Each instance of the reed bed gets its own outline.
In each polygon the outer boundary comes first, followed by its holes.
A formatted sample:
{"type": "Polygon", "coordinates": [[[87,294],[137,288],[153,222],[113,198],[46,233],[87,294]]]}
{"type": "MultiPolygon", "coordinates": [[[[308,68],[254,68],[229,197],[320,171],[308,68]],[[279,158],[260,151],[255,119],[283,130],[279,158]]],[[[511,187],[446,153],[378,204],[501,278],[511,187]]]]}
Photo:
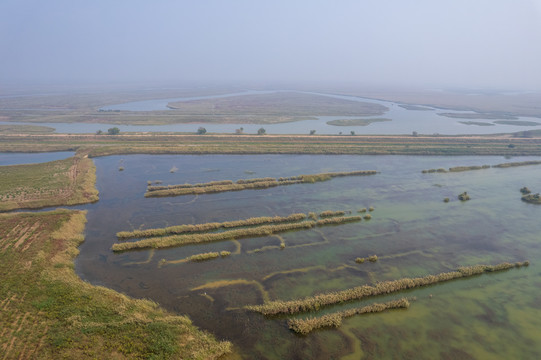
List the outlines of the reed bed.
{"type": "Polygon", "coordinates": [[[204,253],[193,255],[187,258],[186,260],[194,262],[199,262],[214,259],[218,258],[220,255],[220,253],[216,252],[207,252],[209,253],[204,253]]]}
{"type": "Polygon", "coordinates": [[[521,166],[536,165],[540,165],[541,163],[541,161],[525,161],[523,162],[515,162],[505,163],[494,165],[492,166],[495,168],[501,168],[514,167],[521,166]]]}
{"type": "Polygon", "coordinates": [[[253,237],[268,236],[276,233],[294,230],[313,228],[317,223],[313,221],[303,221],[304,222],[268,225],[264,225],[252,228],[243,228],[215,233],[189,234],[179,235],[175,235],[160,237],[152,237],[138,241],[113,244],[112,250],[116,252],[140,249],[157,248],[164,248],[219,241],[228,240],[232,240],[249,237],[253,237]]]}
{"type": "Polygon", "coordinates": [[[135,238],[144,238],[162,236],[174,234],[196,233],[217,230],[223,228],[231,228],[251,226],[266,224],[275,224],[287,222],[296,222],[306,219],[306,215],[302,213],[297,213],[282,217],[278,216],[270,217],[256,217],[243,220],[230,221],[218,223],[218,222],[211,223],[179,225],[163,228],[140,230],[118,232],[116,237],[120,240],[125,240],[135,238]]]}
{"type": "Polygon", "coordinates": [[[348,216],[346,217],[330,217],[322,219],[316,221],[316,226],[334,225],[341,224],[349,222],[361,221],[362,217],[360,216],[348,216]]]}
{"type": "Polygon", "coordinates": [[[539,193],[535,193],[537,194],[528,194],[521,197],[521,200],[530,203],[537,204],[541,204],[541,197],[539,193]]]}
{"type": "Polygon", "coordinates": [[[374,175],[378,172],[374,170],[361,170],[361,171],[327,173],[308,175],[302,175],[290,177],[282,177],[278,179],[272,178],[239,179],[235,184],[232,180],[215,181],[206,183],[194,184],[185,184],[162,186],[148,186],[144,197],[163,197],[172,196],[191,195],[232,191],[238,191],[250,189],[263,189],[278,186],[289,185],[303,183],[312,183],[329,180],[335,177],[374,175]]]}
{"type": "Polygon", "coordinates": [[[345,214],[345,211],[337,211],[327,210],[322,212],[318,215],[322,218],[327,217],[341,216],[345,214]]]}
{"type": "Polygon", "coordinates": [[[384,303],[376,303],[369,305],[324,315],[317,317],[313,317],[305,319],[291,319],[287,322],[289,328],[299,334],[306,335],[316,329],[327,327],[337,327],[341,326],[342,320],[349,317],[359,314],[378,313],[390,309],[408,309],[410,304],[407,298],[403,298],[394,300],[384,303]]]}
{"type": "Polygon", "coordinates": [[[465,171],[478,170],[487,169],[491,167],[490,165],[483,165],[481,166],[461,166],[453,167],[449,168],[449,172],[461,172],[465,171]]]}
{"type": "Polygon", "coordinates": [[[502,263],[495,265],[478,265],[460,268],[455,271],[415,278],[404,278],[396,280],[377,283],[373,286],[365,285],[336,292],[325,293],[301,299],[286,301],[279,300],[267,302],[261,305],[256,305],[246,306],[245,308],[252,311],[258,312],[264,315],[291,314],[318,310],[322,307],[373,296],[388,294],[400,291],[431,285],[456,279],[469,277],[489,272],[493,272],[506,270],[516,267],[529,266],[529,261],[513,263],[502,263]]]}

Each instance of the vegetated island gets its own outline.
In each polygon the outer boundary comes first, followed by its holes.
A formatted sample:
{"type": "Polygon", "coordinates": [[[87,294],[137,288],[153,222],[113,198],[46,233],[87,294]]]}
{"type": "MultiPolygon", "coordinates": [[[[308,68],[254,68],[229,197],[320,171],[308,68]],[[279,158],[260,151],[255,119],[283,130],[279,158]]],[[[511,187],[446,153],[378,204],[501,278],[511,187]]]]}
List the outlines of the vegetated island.
{"type": "MultiPolygon", "coordinates": [[[[514,120],[519,118],[512,115],[501,114],[487,113],[438,113],[437,115],[451,118],[466,119],[476,119],[499,120],[514,120]]],[[[486,123],[481,123],[484,124],[486,123]]]]}
{"type": "MultiPolygon", "coordinates": [[[[232,96],[219,98],[172,102],[167,105],[176,115],[187,116],[204,116],[205,122],[234,123],[279,123],[310,119],[315,119],[315,116],[375,116],[383,114],[389,109],[382,105],[366,102],[347,100],[322,95],[280,91],[275,93],[232,96]]],[[[198,120],[192,118],[192,122],[198,120]]]]}
{"type": "Polygon", "coordinates": [[[98,192],[95,186],[96,177],[95,173],[96,169],[93,161],[83,154],[78,154],[73,157],[62,160],[36,164],[0,166],[0,211],[5,211],[24,208],[40,208],[48,206],[71,205],[94,202],[98,200],[98,192]]]}
{"type": "Polygon", "coordinates": [[[381,122],[385,122],[392,121],[392,119],[384,118],[373,118],[369,119],[338,119],[325,122],[329,125],[336,126],[367,126],[373,123],[381,122]]]}
{"type": "Polygon", "coordinates": [[[484,126],[495,126],[495,124],[491,123],[484,122],[468,121],[459,121],[459,123],[466,125],[484,126]]]}
{"type": "Polygon", "coordinates": [[[83,232],[86,220],[85,211],[59,210],[45,212],[0,214],[0,273],[2,277],[0,289],[0,327],[2,331],[0,342],[3,358],[37,358],[41,359],[150,358],[215,359],[232,351],[230,342],[218,342],[211,335],[197,329],[188,318],[165,311],[154,302],[147,300],[137,300],[101,286],[94,286],[82,280],[75,274],[73,261],[78,252],[78,246],[83,240],[83,232]]]}
{"type": "Polygon", "coordinates": [[[335,177],[354,176],[364,176],[377,174],[376,170],[364,170],[360,171],[324,173],[309,175],[302,175],[290,177],[269,178],[240,179],[235,183],[230,180],[215,181],[206,183],[194,184],[183,184],[163,186],[148,186],[144,197],[159,197],[189,195],[215,193],[231,191],[239,191],[249,189],[264,189],[272,187],[305,183],[312,183],[330,180],[335,177]]]}
{"type": "Polygon", "coordinates": [[[509,121],[504,120],[500,120],[498,121],[494,121],[495,124],[507,125],[518,126],[537,126],[541,125],[541,123],[537,122],[529,121],[513,121],[509,120],[509,121]]]}
{"type": "Polygon", "coordinates": [[[403,108],[407,110],[418,111],[430,111],[434,109],[428,107],[416,105],[406,104],[399,104],[398,106],[403,108]]]}

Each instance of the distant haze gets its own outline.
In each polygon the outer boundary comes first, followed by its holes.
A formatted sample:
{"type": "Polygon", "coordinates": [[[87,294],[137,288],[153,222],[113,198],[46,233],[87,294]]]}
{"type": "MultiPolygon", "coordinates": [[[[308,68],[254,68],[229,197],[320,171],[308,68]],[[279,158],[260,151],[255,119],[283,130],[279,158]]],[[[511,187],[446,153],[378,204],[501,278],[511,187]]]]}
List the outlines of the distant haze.
{"type": "Polygon", "coordinates": [[[74,0],[1,0],[0,5],[0,84],[90,84],[165,82],[178,84],[191,83],[251,83],[270,84],[281,83],[387,85],[438,87],[473,87],[529,90],[541,90],[541,0],[341,0],[337,1],[299,0],[258,1],[254,0],[145,1],[141,0],[90,1],[74,0]]]}

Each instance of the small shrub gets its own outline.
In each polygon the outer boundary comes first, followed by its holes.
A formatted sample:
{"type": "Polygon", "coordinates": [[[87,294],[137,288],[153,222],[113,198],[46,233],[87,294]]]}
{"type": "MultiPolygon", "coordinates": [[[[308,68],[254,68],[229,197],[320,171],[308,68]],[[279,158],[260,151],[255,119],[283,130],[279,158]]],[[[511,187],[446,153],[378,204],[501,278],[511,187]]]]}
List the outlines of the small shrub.
{"type": "Polygon", "coordinates": [[[376,209],[372,206],[370,206],[368,210],[371,212],[375,210],[376,209]]]}
{"type": "Polygon", "coordinates": [[[451,200],[447,197],[446,198],[445,197],[443,201],[446,203],[447,203],[451,200]]]}
{"type": "Polygon", "coordinates": [[[466,201],[470,200],[470,196],[466,193],[468,192],[465,192],[463,193],[459,195],[458,194],[458,199],[462,201],[466,201]]]}
{"type": "Polygon", "coordinates": [[[363,208],[357,211],[360,213],[363,213],[367,212],[367,209],[365,208],[363,208]]]}
{"type": "Polygon", "coordinates": [[[355,260],[355,262],[360,264],[365,262],[365,259],[363,258],[357,257],[355,260]]]}
{"type": "Polygon", "coordinates": [[[372,255],[368,257],[368,260],[371,262],[376,262],[378,259],[377,255],[372,255]]]}
{"type": "Polygon", "coordinates": [[[371,214],[365,214],[364,217],[365,220],[370,220],[372,218],[371,214]]]}

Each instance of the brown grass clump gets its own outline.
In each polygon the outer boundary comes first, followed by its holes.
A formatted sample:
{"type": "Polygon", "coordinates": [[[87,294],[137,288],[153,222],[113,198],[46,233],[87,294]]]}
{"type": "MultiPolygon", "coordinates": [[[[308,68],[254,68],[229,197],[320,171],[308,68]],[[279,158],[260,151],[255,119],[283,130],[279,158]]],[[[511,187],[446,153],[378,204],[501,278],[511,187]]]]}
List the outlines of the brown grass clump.
{"type": "Polygon", "coordinates": [[[377,255],[372,255],[368,257],[368,260],[371,262],[376,262],[378,259],[377,255]]]}
{"type": "Polygon", "coordinates": [[[365,261],[365,259],[363,258],[357,257],[355,260],[355,262],[361,264],[359,263],[364,263],[365,261]]]}
{"type": "Polygon", "coordinates": [[[187,258],[188,261],[197,262],[209,260],[217,258],[220,256],[220,253],[216,252],[210,252],[208,253],[204,253],[193,255],[187,258]]]}
{"type": "Polygon", "coordinates": [[[362,217],[366,220],[370,220],[372,218],[371,214],[366,214],[362,217]]]}
{"type": "Polygon", "coordinates": [[[318,310],[322,307],[354,300],[359,300],[368,297],[392,293],[404,290],[436,284],[442,282],[478,275],[488,272],[493,272],[506,270],[515,267],[528,266],[529,262],[525,262],[513,264],[509,263],[502,263],[494,266],[488,265],[479,265],[460,268],[456,271],[416,278],[405,278],[397,280],[381,282],[373,286],[365,285],[336,292],[325,293],[301,299],[286,301],[277,300],[258,305],[246,306],[245,308],[252,311],[259,312],[265,315],[290,314],[318,310]]]}
{"type": "Polygon", "coordinates": [[[402,298],[400,299],[391,301],[384,303],[375,303],[367,306],[350,309],[343,311],[325,315],[318,317],[313,317],[305,319],[292,319],[288,320],[288,327],[297,333],[305,335],[314,330],[325,327],[339,327],[341,324],[343,319],[349,317],[359,314],[364,314],[381,312],[389,309],[408,308],[410,304],[406,298],[402,298]]]}
{"type": "Polygon", "coordinates": [[[220,256],[223,257],[230,256],[231,254],[231,252],[229,251],[224,251],[226,250],[220,252],[220,256]]]}
{"type": "Polygon", "coordinates": [[[365,208],[363,208],[357,211],[360,213],[363,213],[367,212],[367,209],[365,208]]]}

